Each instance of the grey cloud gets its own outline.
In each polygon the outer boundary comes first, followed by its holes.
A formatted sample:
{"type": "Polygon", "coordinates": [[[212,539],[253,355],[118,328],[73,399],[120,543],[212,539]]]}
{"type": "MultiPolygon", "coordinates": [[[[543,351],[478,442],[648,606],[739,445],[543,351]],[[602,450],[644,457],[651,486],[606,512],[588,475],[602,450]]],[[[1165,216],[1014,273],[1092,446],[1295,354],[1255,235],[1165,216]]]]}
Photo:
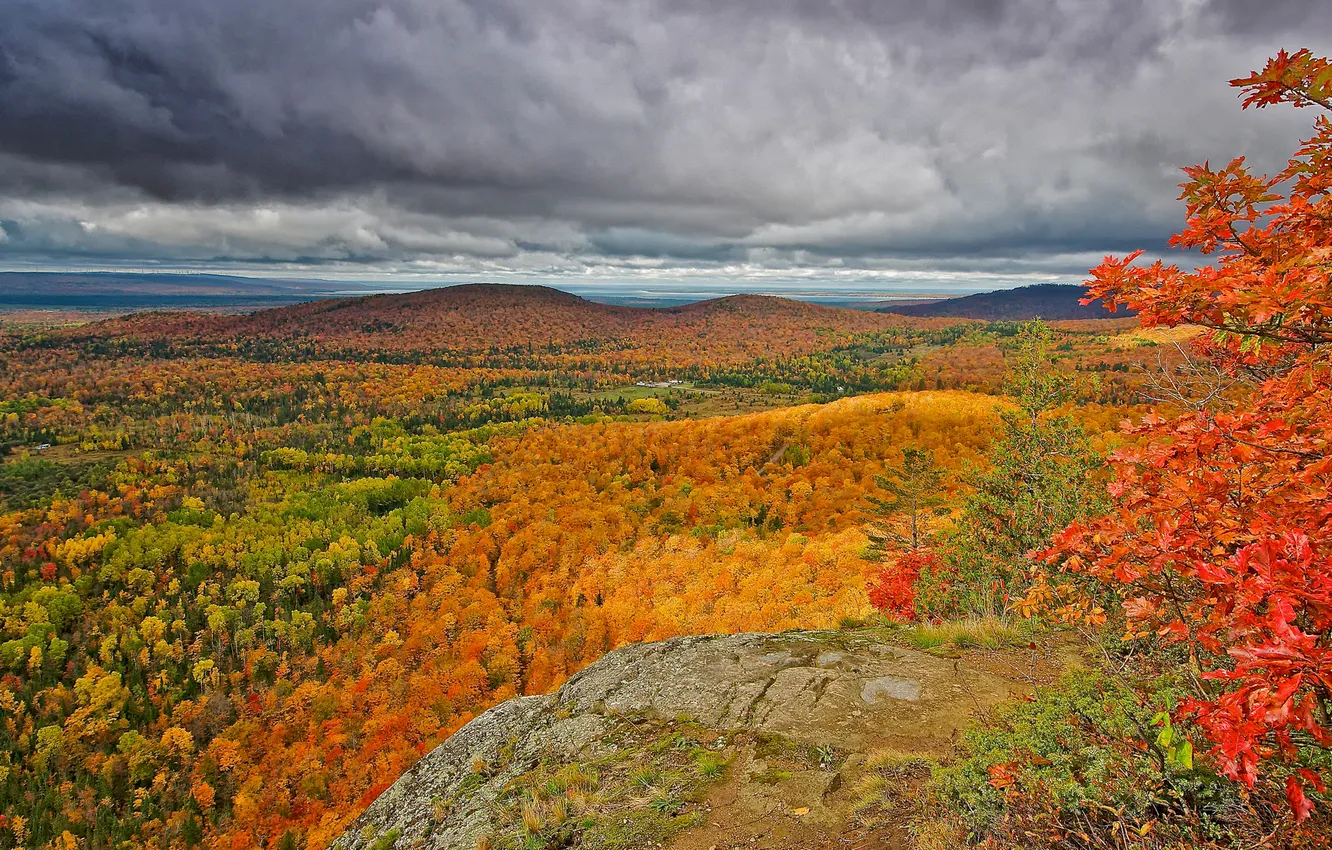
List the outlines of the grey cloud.
{"type": "MultiPolygon", "coordinates": [[[[1324,40],[1332,30],[1332,18],[1325,0],[1282,0],[1278,2],[1254,2],[1250,0],[1211,0],[1206,6],[1205,14],[1217,22],[1227,32],[1244,37],[1279,35],[1306,35],[1324,40]]],[[[1287,46],[1293,48],[1309,46],[1301,42],[1287,46]]]]}
{"type": "Polygon", "coordinates": [[[568,270],[628,262],[722,268],[752,262],[820,265],[834,259],[872,269],[879,261],[1041,265],[1039,258],[1160,246],[1181,215],[1173,200],[1179,165],[1247,153],[1263,167],[1275,167],[1307,126],[1307,115],[1241,112],[1224,80],[1244,74],[1281,46],[1332,46],[1332,24],[1316,2],[992,0],[542,0],[9,0],[0,39],[0,256],[136,258],[228,262],[407,264],[438,262],[454,267],[568,270]]]}

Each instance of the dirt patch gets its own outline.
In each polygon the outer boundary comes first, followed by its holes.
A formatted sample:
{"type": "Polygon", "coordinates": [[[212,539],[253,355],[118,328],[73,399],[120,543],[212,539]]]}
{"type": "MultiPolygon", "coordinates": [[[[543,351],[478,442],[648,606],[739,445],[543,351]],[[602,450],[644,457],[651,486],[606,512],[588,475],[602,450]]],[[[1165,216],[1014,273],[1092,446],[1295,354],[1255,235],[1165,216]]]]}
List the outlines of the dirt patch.
{"type": "Polygon", "coordinates": [[[871,825],[857,822],[858,787],[865,772],[863,759],[856,757],[836,769],[780,769],[750,744],[738,755],[726,782],[712,790],[701,807],[705,823],[684,833],[667,846],[676,850],[777,850],[787,848],[845,848],[849,850],[907,850],[910,800],[919,795],[927,770],[903,782],[903,815],[895,825],[871,825]]]}

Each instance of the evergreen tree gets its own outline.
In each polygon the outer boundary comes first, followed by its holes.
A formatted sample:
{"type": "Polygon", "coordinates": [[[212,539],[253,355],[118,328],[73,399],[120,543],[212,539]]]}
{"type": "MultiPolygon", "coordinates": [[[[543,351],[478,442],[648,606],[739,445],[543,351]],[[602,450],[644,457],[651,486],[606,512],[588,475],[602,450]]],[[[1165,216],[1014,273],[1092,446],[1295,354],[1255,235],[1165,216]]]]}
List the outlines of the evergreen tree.
{"type": "Polygon", "coordinates": [[[1097,480],[1103,461],[1093,450],[1081,426],[1058,409],[1072,397],[1072,377],[1057,369],[1051,347],[1053,335],[1049,327],[1038,321],[1025,324],[1011,354],[1006,386],[1014,408],[1002,411],[1003,434],[989,449],[987,468],[970,470],[963,480],[973,489],[963,502],[957,523],[940,542],[940,565],[936,571],[924,570],[918,582],[917,610],[930,617],[999,615],[1025,593],[1029,565],[1028,553],[1048,546],[1054,535],[1075,520],[1096,513],[1101,502],[1097,480]]]}
{"type": "Polygon", "coordinates": [[[868,532],[871,542],[870,550],[874,557],[882,559],[892,550],[904,547],[914,550],[922,548],[927,542],[927,516],[944,503],[941,492],[942,473],[931,451],[916,447],[905,447],[901,464],[890,469],[887,474],[874,477],[878,486],[889,494],[890,498],[869,497],[876,520],[868,532]]]}

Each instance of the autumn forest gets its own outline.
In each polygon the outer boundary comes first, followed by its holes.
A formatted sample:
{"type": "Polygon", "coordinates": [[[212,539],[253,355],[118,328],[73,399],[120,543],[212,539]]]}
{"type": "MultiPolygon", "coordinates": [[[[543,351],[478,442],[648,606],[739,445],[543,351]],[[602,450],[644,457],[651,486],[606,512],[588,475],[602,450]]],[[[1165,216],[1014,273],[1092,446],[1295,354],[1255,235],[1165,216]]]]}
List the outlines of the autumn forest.
{"type": "Polygon", "coordinates": [[[609,307],[544,287],[481,285],[313,302],[249,313],[155,312],[101,318],[24,312],[0,318],[0,848],[323,848],[413,763],[473,718],[514,695],[547,693],[616,646],[680,635],[955,622],[1020,624],[1022,640],[1074,642],[1106,668],[1086,698],[1118,718],[1143,718],[1131,740],[1107,733],[1094,712],[1030,702],[1031,724],[1000,718],[963,744],[930,793],[952,810],[958,839],[994,847],[1327,847],[1332,756],[1332,457],[1332,282],[1332,67],[1298,52],[1239,82],[1250,106],[1311,105],[1317,125],[1284,174],[1260,178],[1238,162],[1188,170],[1178,245],[1207,255],[1199,271],[1114,257],[1090,273],[1088,295],[1137,314],[1050,323],[903,316],[739,295],[675,308],[609,307]],[[1078,719],[1057,745],[1043,737],[1040,711],[1078,719]],[[1079,746],[1096,750],[1095,764],[1060,760],[1079,746]],[[1099,844],[1078,832],[1124,837],[1099,844]]]}

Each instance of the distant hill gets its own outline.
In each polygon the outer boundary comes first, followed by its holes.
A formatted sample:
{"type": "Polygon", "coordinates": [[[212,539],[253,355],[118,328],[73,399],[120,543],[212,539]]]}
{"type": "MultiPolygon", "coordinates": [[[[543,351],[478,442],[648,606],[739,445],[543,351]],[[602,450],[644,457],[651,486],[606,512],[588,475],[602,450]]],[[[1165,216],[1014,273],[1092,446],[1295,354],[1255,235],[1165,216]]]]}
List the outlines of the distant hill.
{"type": "Polygon", "coordinates": [[[112,309],[253,308],[290,304],[365,290],[364,286],[353,283],[255,278],[224,274],[135,272],[0,272],[0,308],[112,309]]]}
{"type": "Polygon", "coordinates": [[[1058,284],[1038,284],[1029,286],[911,305],[886,307],[876,311],[914,317],[941,317],[964,318],[999,321],[1018,321],[1039,318],[1051,321],[1082,319],[1102,319],[1134,315],[1124,309],[1112,314],[1099,300],[1085,306],[1079,302],[1086,292],[1082,286],[1058,284]]]}
{"type": "Polygon", "coordinates": [[[368,354],[398,357],[447,356],[450,362],[504,352],[517,362],[549,356],[569,358],[614,356],[620,362],[698,365],[804,354],[850,340],[853,334],[904,326],[934,325],[939,320],[912,319],[820,305],[770,296],[738,295],[676,307],[648,308],[602,304],[545,286],[473,284],[411,292],[314,301],[241,315],[210,315],[186,312],[137,314],[62,331],[70,339],[116,339],[128,344],[167,343],[175,350],[247,351],[265,357],[298,351],[305,355],[338,357],[368,354]]]}

